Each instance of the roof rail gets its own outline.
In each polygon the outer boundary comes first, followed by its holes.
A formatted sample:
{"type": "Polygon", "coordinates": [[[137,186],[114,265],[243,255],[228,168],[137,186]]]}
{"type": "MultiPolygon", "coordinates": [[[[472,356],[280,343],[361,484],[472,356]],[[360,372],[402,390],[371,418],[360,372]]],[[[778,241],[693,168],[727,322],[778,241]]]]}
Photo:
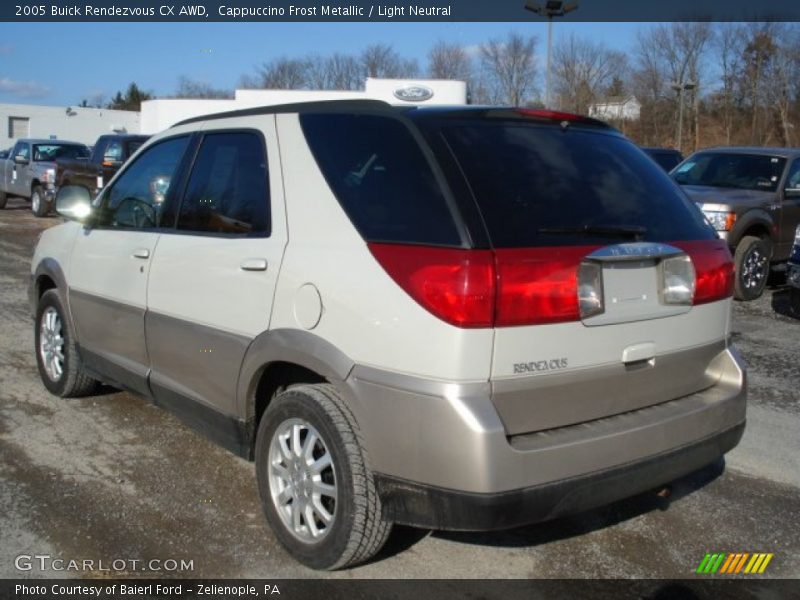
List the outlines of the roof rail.
{"type": "Polygon", "coordinates": [[[391,109],[392,105],[384,101],[365,99],[355,99],[353,100],[336,100],[299,102],[286,104],[263,106],[211,114],[194,117],[176,123],[172,127],[203,121],[239,117],[285,113],[317,112],[366,111],[379,111],[391,109]]]}

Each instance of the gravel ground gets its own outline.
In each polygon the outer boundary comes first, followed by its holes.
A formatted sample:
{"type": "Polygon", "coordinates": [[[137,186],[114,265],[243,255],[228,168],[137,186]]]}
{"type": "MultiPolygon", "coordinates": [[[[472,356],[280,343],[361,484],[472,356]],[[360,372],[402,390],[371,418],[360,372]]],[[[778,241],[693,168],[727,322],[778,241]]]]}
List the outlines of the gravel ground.
{"type": "MultiPolygon", "coordinates": [[[[92,398],[61,401],[49,395],[39,381],[33,351],[33,330],[26,299],[29,261],[40,230],[58,223],[58,219],[35,219],[22,201],[10,198],[8,208],[0,213],[0,500],[0,577],[77,575],[69,572],[18,572],[14,557],[29,554],[93,561],[169,559],[193,561],[194,570],[179,572],[178,576],[291,578],[323,576],[301,567],[283,552],[265,523],[255,492],[253,466],[212,444],[166,412],[137,397],[110,389],[92,398]]],[[[775,555],[765,575],[776,577],[800,577],[800,322],[786,315],[787,291],[775,287],[756,302],[734,305],[735,341],[750,366],[750,399],[748,426],[741,444],[721,463],[677,482],[669,504],[649,494],[576,516],[496,534],[456,534],[397,528],[385,550],[371,564],[324,576],[340,578],[499,578],[624,577],[689,578],[706,552],[771,552],[775,555]]],[[[158,576],[166,573],[141,573],[131,570],[120,574],[158,576]]]]}

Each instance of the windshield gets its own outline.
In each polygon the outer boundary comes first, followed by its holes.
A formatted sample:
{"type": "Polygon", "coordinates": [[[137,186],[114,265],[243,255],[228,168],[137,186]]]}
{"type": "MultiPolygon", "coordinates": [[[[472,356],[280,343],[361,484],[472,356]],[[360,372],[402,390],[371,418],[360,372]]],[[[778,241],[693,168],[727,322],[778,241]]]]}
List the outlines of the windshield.
{"type": "Polygon", "coordinates": [[[630,141],[620,136],[573,127],[566,128],[513,121],[466,120],[442,122],[440,130],[460,165],[478,204],[494,247],[520,247],[562,245],[608,244],[611,240],[663,242],[712,238],[714,234],[705,224],[699,211],[684,196],[663,170],[630,141]]]}
{"type": "Polygon", "coordinates": [[[59,158],[78,159],[84,159],[89,157],[90,153],[88,147],[74,144],[38,144],[34,146],[34,153],[33,160],[39,162],[52,162],[59,158]]]}
{"type": "Polygon", "coordinates": [[[766,155],[704,152],[692,156],[674,170],[671,175],[680,185],[693,185],[774,192],[777,188],[786,162],[785,158],[766,155]]]}

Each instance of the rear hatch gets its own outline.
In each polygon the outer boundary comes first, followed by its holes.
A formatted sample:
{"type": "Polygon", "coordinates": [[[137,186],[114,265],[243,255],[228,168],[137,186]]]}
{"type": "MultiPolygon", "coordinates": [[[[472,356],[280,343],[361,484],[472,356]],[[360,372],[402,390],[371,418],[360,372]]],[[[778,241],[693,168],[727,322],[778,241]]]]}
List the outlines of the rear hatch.
{"type": "Polygon", "coordinates": [[[720,376],[715,360],[725,348],[733,271],[729,251],[667,175],[629,140],[599,122],[546,111],[512,111],[506,110],[419,116],[417,121],[443,164],[457,166],[449,171],[453,190],[463,189],[460,207],[472,229],[476,246],[492,252],[496,279],[492,376],[493,401],[509,435],[546,430],[606,417],[685,396],[713,385],[720,376]]]}

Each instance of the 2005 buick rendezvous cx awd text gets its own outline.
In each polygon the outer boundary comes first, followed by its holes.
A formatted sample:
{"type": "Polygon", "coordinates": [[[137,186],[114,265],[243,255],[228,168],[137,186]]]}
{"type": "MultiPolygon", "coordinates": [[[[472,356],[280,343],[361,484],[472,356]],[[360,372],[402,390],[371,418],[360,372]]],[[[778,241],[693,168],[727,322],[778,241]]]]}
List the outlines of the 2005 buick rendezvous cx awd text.
{"type": "Polygon", "coordinates": [[[733,266],[729,251],[675,184],[629,140],[600,122],[560,113],[502,108],[400,109],[367,100],[254,109],[193,119],[165,131],[144,145],[92,203],[83,188],[61,188],[56,209],[72,221],[45,231],[33,257],[31,291],[37,360],[44,385],[57,397],[89,394],[98,380],[153,398],[243,457],[254,459],[264,511],[279,540],[295,558],[315,568],[332,569],[363,562],[381,549],[393,523],[454,530],[493,530],[543,520],[648,490],[713,462],[739,442],[745,423],[745,370],[729,340],[733,266]]]}

